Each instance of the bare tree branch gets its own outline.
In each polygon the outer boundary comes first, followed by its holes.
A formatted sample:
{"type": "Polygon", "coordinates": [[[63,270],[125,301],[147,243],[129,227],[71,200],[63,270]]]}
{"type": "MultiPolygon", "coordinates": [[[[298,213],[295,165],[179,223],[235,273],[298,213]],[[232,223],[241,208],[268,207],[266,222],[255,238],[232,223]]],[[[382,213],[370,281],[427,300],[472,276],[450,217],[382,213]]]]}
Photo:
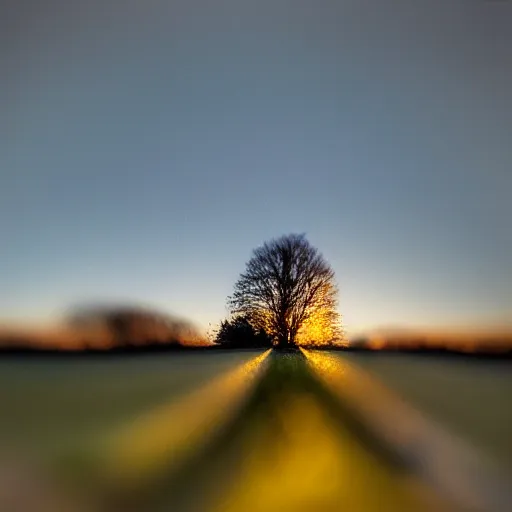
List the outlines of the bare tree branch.
{"type": "Polygon", "coordinates": [[[307,240],[303,234],[291,234],[267,242],[253,251],[253,255],[247,264],[245,272],[241,274],[235,286],[233,295],[227,300],[232,315],[243,315],[251,320],[254,326],[266,330],[280,346],[296,345],[298,334],[304,334],[304,325],[312,326],[315,321],[318,330],[321,323],[325,332],[340,333],[340,319],[337,309],[337,289],[334,272],[323,256],[307,240]]]}

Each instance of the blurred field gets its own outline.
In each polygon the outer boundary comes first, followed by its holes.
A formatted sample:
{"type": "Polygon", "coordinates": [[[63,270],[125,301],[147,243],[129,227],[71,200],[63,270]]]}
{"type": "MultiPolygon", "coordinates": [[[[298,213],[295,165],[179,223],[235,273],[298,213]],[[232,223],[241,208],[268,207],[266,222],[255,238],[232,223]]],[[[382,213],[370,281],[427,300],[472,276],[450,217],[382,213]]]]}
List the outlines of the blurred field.
{"type": "MultiPolygon", "coordinates": [[[[180,510],[198,512],[328,510],[456,510],[375,439],[321,383],[300,353],[285,355],[254,350],[239,350],[207,353],[174,353],[165,355],[40,358],[11,357],[0,360],[0,506],[2,502],[2,463],[21,453],[22,464],[31,459],[48,463],[51,486],[58,483],[57,497],[70,492],[75,504],[91,499],[87,512],[180,510]],[[260,379],[255,378],[254,368],[264,369],[260,379]]],[[[503,436],[497,443],[507,447],[505,432],[511,424],[503,382],[512,385],[504,364],[498,372],[452,360],[444,362],[431,358],[418,360],[396,355],[373,357],[336,352],[335,356],[355,361],[401,392],[420,408],[451,425],[454,421],[466,431],[475,430],[478,441],[487,440],[496,428],[503,436]],[[480,401],[474,401],[474,386],[481,390],[480,401]],[[458,423],[457,414],[466,414],[458,423]]],[[[21,493],[36,480],[22,468],[21,493]]],[[[34,507],[17,508],[30,512],[43,510],[34,490],[34,507]]],[[[68,512],[85,510],[68,506],[68,512]]]]}
{"type": "Polygon", "coordinates": [[[373,353],[344,353],[342,357],[357,364],[368,371],[421,411],[432,417],[455,433],[475,445],[512,470],[512,360],[487,360],[458,357],[427,356],[377,352],[373,353]]]}
{"type": "Polygon", "coordinates": [[[109,428],[113,428],[133,419],[158,406],[177,399],[216,376],[254,357],[259,351],[239,351],[220,354],[184,353],[165,355],[140,355],[136,357],[109,356],[80,358],[75,356],[54,358],[22,357],[0,359],[0,451],[5,448],[41,453],[46,453],[50,456],[57,450],[63,450],[69,445],[77,445],[109,428]]]}
{"type": "Polygon", "coordinates": [[[215,512],[248,511],[291,511],[314,510],[325,511],[348,510],[366,511],[389,510],[446,511],[455,509],[425,486],[387,451],[372,443],[345,409],[339,406],[314,377],[305,359],[299,356],[274,354],[270,361],[267,377],[261,384],[247,410],[246,420],[214,466],[228,473],[223,485],[212,493],[215,512]]]}
{"type": "Polygon", "coordinates": [[[240,412],[225,425],[218,436],[213,437],[176,471],[162,469],[157,477],[146,481],[138,489],[123,487],[118,504],[122,510],[178,510],[184,512],[227,512],[243,510],[253,512],[316,510],[355,510],[368,511],[387,510],[450,511],[457,510],[425,485],[389,452],[368,437],[345,409],[341,408],[314,376],[302,354],[284,355],[273,353],[269,356],[266,372],[240,412]]]}

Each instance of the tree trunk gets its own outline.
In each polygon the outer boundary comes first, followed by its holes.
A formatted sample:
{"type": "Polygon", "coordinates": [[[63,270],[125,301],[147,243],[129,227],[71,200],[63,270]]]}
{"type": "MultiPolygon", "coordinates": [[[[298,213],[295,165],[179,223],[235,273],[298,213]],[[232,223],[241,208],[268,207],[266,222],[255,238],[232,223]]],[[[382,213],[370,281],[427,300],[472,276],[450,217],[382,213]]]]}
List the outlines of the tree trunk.
{"type": "Polygon", "coordinates": [[[298,328],[294,325],[290,327],[289,332],[289,346],[292,348],[296,348],[297,346],[296,339],[298,328]]]}
{"type": "Polygon", "coordinates": [[[285,334],[283,333],[279,335],[277,341],[277,348],[282,349],[286,349],[288,346],[288,336],[285,334]]]}

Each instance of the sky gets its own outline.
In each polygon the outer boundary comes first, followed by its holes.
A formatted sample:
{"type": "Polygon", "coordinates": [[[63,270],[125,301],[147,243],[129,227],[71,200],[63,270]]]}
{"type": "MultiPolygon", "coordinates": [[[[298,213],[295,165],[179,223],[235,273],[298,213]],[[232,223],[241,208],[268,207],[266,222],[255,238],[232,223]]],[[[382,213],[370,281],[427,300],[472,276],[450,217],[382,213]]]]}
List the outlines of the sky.
{"type": "Polygon", "coordinates": [[[139,302],[185,316],[204,328],[226,316],[226,300],[253,249],[266,240],[291,232],[303,232],[334,266],[340,291],[340,309],[347,330],[352,333],[383,326],[441,326],[512,325],[512,2],[485,1],[277,0],[159,0],[9,1],[2,3],[0,39],[0,321],[5,322],[47,322],[74,304],[94,301],[139,302]]]}

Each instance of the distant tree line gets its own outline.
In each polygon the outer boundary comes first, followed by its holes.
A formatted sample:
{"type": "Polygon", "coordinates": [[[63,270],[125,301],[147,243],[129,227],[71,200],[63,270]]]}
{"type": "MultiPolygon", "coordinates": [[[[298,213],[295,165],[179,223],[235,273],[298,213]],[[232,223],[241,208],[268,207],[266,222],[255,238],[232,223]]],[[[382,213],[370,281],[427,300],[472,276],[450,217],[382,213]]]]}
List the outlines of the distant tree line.
{"type": "Polygon", "coordinates": [[[68,324],[81,333],[85,344],[88,345],[88,337],[92,340],[102,336],[106,338],[106,342],[109,348],[114,349],[164,344],[168,346],[179,346],[197,342],[200,337],[194,327],[187,321],[146,308],[127,306],[108,306],[94,305],[79,308],[71,313],[68,318],[68,324]]]}

